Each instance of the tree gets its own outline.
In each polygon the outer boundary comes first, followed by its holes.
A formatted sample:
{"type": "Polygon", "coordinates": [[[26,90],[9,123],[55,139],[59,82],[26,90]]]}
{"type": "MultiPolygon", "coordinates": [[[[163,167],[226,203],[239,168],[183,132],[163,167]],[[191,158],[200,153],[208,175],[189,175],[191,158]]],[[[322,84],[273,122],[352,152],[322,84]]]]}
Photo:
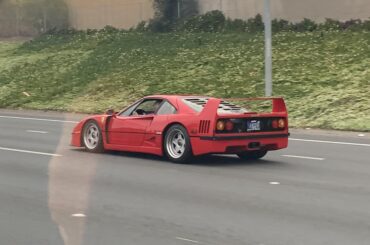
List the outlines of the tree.
{"type": "Polygon", "coordinates": [[[154,18],[149,24],[149,28],[153,31],[163,32],[166,31],[171,31],[174,27],[177,22],[181,20],[186,19],[190,17],[198,14],[198,0],[154,0],[154,4],[155,14],[154,18]]]}
{"type": "Polygon", "coordinates": [[[198,14],[198,1],[196,0],[154,0],[155,17],[160,18],[164,18],[170,21],[174,21],[179,18],[187,18],[195,15],[198,14]]]}

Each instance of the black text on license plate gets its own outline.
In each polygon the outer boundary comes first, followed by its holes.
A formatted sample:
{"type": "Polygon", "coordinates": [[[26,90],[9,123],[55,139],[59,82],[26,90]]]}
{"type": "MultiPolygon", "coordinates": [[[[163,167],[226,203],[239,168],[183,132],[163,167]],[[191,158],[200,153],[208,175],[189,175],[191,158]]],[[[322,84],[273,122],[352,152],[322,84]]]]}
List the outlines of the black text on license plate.
{"type": "Polygon", "coordinates": [[[250,120],[252,121],[248,121],[247,124],[247,130],[248,132],[253,131],[260,131],[261,129],[261,122],[258,120],[250,120]]]}

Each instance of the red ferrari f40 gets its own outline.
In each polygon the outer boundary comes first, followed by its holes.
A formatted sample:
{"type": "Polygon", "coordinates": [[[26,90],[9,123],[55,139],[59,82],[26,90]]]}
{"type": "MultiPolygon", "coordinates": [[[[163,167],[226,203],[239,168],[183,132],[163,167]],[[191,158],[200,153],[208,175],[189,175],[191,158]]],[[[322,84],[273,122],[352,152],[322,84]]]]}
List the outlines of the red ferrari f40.
{"type": "Polygon", "coordinates": [[[173,162],[186,162],[192,157],[207,154],[235,154],[244,159],[258,159],[264,157],[268,151],[282,149],[288,147],[288,115],[283,98],[268,98],[238,99],[242,102],[255,101],[271,101],[272,108],[267,112],[255,112],[245,107],[234,104],[227,100],[203,96],[163,95],[146,96],[118,113],[110,110],[105,114],[91,116],[81,121],[73,130],[71,144],[77,147],[85,147],[88,152],[101,152],[105,150],[126,151],[148,153],[166,157],[173,162]]]}

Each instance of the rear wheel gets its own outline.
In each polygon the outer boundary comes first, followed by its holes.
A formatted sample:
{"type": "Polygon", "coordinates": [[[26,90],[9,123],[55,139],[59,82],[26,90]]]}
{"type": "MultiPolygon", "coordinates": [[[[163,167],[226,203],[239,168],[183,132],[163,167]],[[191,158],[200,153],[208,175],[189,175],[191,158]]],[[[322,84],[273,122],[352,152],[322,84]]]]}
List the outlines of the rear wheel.
{"type": "Polygon", "coordinates": [[[183,126],[179,125],[172,125],[167,131],[164,138],[164,151],[167,158],[173,162],[178,163],[185,163],[192,158],[192,151],[191,146],[190,139],[186,130],[183,126]]]}
{"type": "Polygon", "coordinates": [[[267,150],[258,150],[254,151],[248,151],[237,154],[239,158],[243,159],[244,160],[255,160],[263,158],[267,153],[267,150]]]}
{"type": "Polygon", "coordinates": [[[86,150],[90,152],[94,152],[96,153],[101,152],[104,150],[103,145],[103,143],[101,131],[98,125],[95,121],[88,121],[84,126],[83,130],[82,137],[83,144],[86,150]]]}

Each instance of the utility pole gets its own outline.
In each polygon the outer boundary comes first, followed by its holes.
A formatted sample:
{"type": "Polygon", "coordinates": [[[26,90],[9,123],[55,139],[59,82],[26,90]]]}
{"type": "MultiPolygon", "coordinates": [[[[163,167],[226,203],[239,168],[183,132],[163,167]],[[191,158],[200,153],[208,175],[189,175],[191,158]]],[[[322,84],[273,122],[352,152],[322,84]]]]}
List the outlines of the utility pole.
{"type": "Polygon", "coordinates": [[[271,13],[270,0],[264,0],[264,15],[265,37],[265,96],[272,96],[272,38],[271,17],[271,13]]]}
{"type": "Polygon", "coordinates": [[[41,33],[45,33],[47,30],[47,20],[46,7],[43,7],[43,32],[41,33]]]}
{"type": "Polygon", "coordinates": [[[15,25],[16,33],[17,36],[20,36],[20,8],[19,4],[20,5],[18,1],[16,1],[15,17],[15,21],[16,21],[15,25]]]}
{"type": "Polygon", "coordinates": [[[182,18],[181,17],[181,5],[180,0],[177,0],[177,5],[178,15],[178,19],[182,18]]]}

